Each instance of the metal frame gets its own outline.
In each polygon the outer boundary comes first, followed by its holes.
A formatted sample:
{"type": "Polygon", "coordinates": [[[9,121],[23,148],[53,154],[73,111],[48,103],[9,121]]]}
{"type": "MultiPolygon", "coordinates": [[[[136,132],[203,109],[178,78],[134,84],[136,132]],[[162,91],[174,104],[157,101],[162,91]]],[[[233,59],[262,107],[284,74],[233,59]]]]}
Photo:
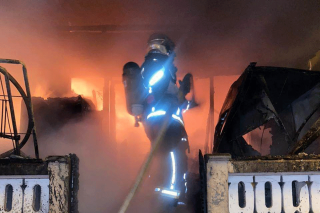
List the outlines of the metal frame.
{"type": "Polygon", "coordinates": [[[7,94],[10,107],[10,111],[13,128],[14,134],[13,138],[15,142],[15,147],[14,152],[16,155],[20,155],[20,149],[25,145],[29,138],[31,134],[33,135],[35,155],[38,160],[39,156],[38,145],[37,141],[35,124],[32,105],[31,99],[31,95],[28,77],[27,73],[27,69],[24,63],[18,60],[8,59],[0,59],[0,63],[13,64],[22,64],[22,69],[26,90],[26,94],[17,81],[9,74],[5,68],[0,66],[0,72],[5,75],[5,79],[7,90],[7,94]],[[10,80],[17,89],[26,105],[29,121],[27,131],[24,138],[22,140],[19,144],[20,137],[18,134],[14,109],[10,84],[10,80]]]}

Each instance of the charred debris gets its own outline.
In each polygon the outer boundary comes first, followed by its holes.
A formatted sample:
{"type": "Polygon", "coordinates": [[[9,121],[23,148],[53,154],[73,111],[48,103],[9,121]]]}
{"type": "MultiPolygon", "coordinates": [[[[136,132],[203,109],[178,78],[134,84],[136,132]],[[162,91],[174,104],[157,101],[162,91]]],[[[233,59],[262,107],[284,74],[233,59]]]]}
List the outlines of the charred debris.
{"type": "Polygon", "coordinates": [[[34,114],[35,114],[35,120],[37,124],[37,130],[39,134],[43,134],[47,130],[58,130],[66,124],[70,122],[77,122],[84,118],[88,115],[93,114],[96,110],[94,105],[91,100],[84,98],[81,95],[73,97],[61,97],[49,98],[45,99],[41,97],[34,97],[32,98],[34,114]]]}
{"type": "Polygon", "coordinates": [[[303,152],[310,154],[320,154],[320,142],[319,138],[320,134],[320,71],[303,70],[287,68],[260,66],[256,66],[256,63],[251,63],[239,78],[231,87],[223,105],[215,131],[214,148],[213,153],[230,153],[233,158],[238,158],[262,156],[281,156],[297,154],[303,152]]]}

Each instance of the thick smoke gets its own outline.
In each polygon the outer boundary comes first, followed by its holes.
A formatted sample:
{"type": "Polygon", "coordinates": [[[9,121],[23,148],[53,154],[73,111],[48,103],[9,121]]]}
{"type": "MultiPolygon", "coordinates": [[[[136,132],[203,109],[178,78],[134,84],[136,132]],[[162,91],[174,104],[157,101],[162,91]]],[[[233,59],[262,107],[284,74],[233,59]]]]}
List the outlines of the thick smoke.
{"type": "MultiPolygon", "coordinates": [[[[205,78],[215,75],[221,76],[215,78],[215,110],[219,111],[229,86],[251,61],[257,61],[259,65],[267,65],[300,68],[307,68],[307,61],[319,49],[320,27],[320,2],[316,0],[305,1],[291,0],[264,1],[260,0],[245,0],[213,1],[209,0],[191,1],[173,0],[151,1],[54,0],[56,1],[18,0],[7,1],[3,0],[0,3],[0,24],[1,28],[0,39],[2,43],[0,50],[0,57],[19,59],[26,63],[29,70],[32,94],[36,96],[53,97],[74,95],[70,87],[71,78],[90,78],[95,77],[120,79],[123,65],[129,61],[143,62],[147,38],[153,32],[91,33],[74,33],[62,31],[60,26],[74,26],[108,24],[121,25],[178,25],[180,30],[166,32],[177,44],[176,66],[180,77],[191,71],[196,77],[196,94],[201,106],[185,114],[186,127],[190,137],[192,151],[191,156],[195,156],[199,148],[203,149],[209,104],[209,81],[205,78]]],[[[41,156],[75,153],[80,157],[80,197],[79,207],[81,212],[116,212],[120,205],[149,149],[149,143],[142,128],[137,129],[133,128],[133,119],[126,114],[123,89],[120,81],[116,88],[117,118],[117,141],[109,141],[102,126],[94,122],[95,118],[90,116],[81,122],[67,124],[61,129],[39,140],[39,144],[41,156]]],[[[20,83],[23,78],[18,76],[20,83]]],[[[215,119],[219,116],[215,112],[215,119]]]]}

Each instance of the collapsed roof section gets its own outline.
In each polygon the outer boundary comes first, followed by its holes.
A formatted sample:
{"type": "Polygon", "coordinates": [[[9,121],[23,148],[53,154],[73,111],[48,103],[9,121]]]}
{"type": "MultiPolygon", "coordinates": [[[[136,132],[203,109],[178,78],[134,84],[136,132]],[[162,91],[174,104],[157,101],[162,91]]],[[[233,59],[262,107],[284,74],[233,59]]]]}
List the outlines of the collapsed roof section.
{"type": "Polygon", "coordinates": [[[315,153],[320,153],[320,148],[313,149],[320,146],[314,146],[320,134],[320,72],[276,67],[256,67],[255,63],[251,63],[239,78],[231,87],[221,110],[215,133],[214,148],[213,152],[218,153],[229,153],[234,157],[256,156],[263,155],[280,155],[295,154],[303,151],[315,153]]]}

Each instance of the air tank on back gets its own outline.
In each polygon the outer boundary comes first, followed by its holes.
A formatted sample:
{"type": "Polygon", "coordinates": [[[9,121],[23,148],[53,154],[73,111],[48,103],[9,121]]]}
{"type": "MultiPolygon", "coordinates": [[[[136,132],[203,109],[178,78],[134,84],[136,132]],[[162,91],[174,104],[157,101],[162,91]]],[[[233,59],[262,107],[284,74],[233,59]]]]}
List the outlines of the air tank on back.
{"type": "Polygon", "coordinates": [[[124,65],[123,70],[122,80],[124,85],[125,91],[127,109],[128,113],[136,117],[141,116],[143,112],[144,108],[143,104],[147,94],[147,91],[142,82],[141,71],[139,65],[133,62],[129,62],[124,65]]]}

